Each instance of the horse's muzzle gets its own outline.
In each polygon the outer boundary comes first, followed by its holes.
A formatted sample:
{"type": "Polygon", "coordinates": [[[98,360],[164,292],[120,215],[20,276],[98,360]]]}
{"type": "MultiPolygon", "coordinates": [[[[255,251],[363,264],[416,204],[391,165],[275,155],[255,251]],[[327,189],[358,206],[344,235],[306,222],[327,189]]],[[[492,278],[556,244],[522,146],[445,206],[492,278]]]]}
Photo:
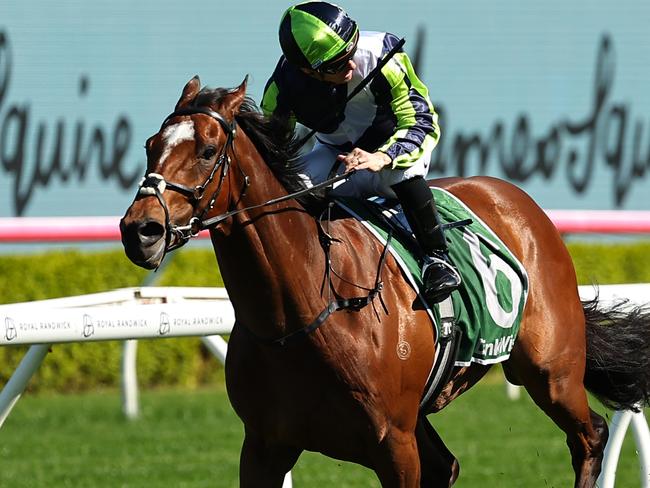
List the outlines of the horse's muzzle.
{"type": "Polygon", "coordinates": [[[127,256],[133,263],[147,269],[154,269],[158,267],[164,256],[164,252],[166,244],[165,235],[165,229],[164,225],[157,221],[148,219],[142,220],[129,220],[125,217],[120,222],[121,239],[127,256]]]}

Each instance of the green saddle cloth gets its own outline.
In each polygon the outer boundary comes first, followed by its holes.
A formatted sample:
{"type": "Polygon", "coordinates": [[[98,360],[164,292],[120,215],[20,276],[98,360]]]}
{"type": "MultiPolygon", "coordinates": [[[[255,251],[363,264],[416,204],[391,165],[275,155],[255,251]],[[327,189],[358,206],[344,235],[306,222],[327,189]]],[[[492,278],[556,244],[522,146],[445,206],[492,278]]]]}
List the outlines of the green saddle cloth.
{"type": "MultiPolygon", "coordinates": [[[[462,278],[462,286],[451,294],[456,322],[463,333],[456,365],[467,365],[473,362],[488,364],[500,362],[508,358],[513,347],[519,330],[528,291],[528,278],[525,269],[495,233],[461,201],[445,190],[432,188],[440,218],[445,224],[471,218],[472,223],[466,226],[447,230],[445,235],[449,243],[449,253],[462,278]]],[[[385,244],[391,227],[386,220],[403,227],[407,225],[400,207],[393,209],[381,207],[376,203],[350,198],[341,198],[336,201],[341,207],[368,227],[385,244]]],[[[402,268],[408,281],[418,293],[422,283],[421,274],[421,257],[412,252],[412,240],[398,232],[394,232],[390,244],[390,251],[402,268]]],[[[426,305],[438,332],[440,321],[439,305],[426,305]]]]}

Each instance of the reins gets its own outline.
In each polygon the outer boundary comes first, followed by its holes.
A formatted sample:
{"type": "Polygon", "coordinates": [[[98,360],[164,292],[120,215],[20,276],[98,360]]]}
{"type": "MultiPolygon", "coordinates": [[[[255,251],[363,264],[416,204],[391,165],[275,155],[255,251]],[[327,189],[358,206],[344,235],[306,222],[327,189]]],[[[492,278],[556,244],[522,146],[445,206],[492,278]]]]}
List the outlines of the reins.
{"type": "Polygon", "coordinates": [[[338,182],[350,178],[355,170],[354,169],[348,172],[329,179],[317,185],[270,200],[263,203],[243,208],[230,211],[225,213],[205,220],[201,222],[201,230],[214,228],[223,221],[233,216],[243,212],[257,209],[283,202],[292,199],[298,198],[304,195],[312,193],[324,188],[329,187],[338,182]]]}

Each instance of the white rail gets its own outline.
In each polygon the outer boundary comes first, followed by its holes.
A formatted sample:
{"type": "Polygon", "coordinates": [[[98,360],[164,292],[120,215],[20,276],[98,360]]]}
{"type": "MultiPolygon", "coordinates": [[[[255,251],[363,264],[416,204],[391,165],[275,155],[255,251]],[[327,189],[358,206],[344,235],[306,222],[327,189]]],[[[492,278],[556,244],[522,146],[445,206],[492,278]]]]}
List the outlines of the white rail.
{"type": "Polygon", "coordinates": [[[234,312],[224,289],[216,288],[147,287],[123,289],[102,293],[0,306],[0,345],[33,345],[0,395],[0,427],[25,388],[27,383],[42,361],[50,344],[59,343],[126,340],[122,360],[124,409],[127,417],[134,418],[138,413],[135,363],[136,339],[190,336],[201,336],[209,349],[223,362],[225,358],[227,346],[220,334],[230,334],[234,320],[234,312]]]}

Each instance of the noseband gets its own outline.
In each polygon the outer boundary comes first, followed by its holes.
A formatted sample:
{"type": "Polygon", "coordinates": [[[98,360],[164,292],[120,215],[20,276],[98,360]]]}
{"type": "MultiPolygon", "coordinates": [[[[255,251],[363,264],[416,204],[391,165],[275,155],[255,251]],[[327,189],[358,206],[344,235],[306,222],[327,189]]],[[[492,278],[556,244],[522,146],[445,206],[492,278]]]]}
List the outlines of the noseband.
{"type": "MultiPolygon", "coordinates": [[[[221,190],[230,165],[230,158],[227,153],[229,148],[234,152],[234,140],[236,133],[236,123],[234,119],[232,123],[228,122],[222,115],[217,112],[204,107],[186,107],[175,111],[166,118],[161,125],[161,131],[171,118],[199,114],[204,114],[214,119],[220,124],[227,136],[226,142],[223,146],[207,179],[202,184],[192,188],[188,186],[166,180],[163,176],[157,173],[148,173],[139,184],[137,196],[155,196],[164,210],[165,215],[166,237],[165,253],[181,247],[204,228],[202,224],[206,213],[211,209],[221,190]],[[171,222],[169,209],[163,195],[166,189],[175,191],[187,197],[194,210],[203,198],[206,189],[213,181],[220,167],[222,168],[218,186],[212,194],[209,202],[198,215],[193,215],[186,225],[179,226],[171,222]]],[[[249,178],[245,177],[246,185],[249,178]]]]}

